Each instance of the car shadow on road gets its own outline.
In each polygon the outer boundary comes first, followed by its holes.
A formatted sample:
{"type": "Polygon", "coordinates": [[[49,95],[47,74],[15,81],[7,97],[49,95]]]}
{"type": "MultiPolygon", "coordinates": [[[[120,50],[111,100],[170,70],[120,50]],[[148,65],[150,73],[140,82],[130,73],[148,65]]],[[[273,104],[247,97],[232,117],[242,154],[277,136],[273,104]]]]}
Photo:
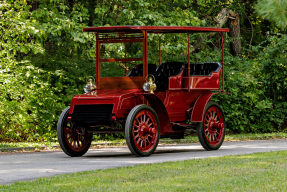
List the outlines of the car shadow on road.
{"type": "MultiPolygon", "coordinates": [[[[126,156],[137,157],[130,152],[124,151],[115,151],[111,152],[107,151],[91,151],[87,154],[83,156],[86,157],[90,158],[97,157],[128,157],[126,156]]],[[[205,152],[205,150],[203,149],[158,149],[152,154],[159,154],[174,153],[178,153],[195,152],[205,152]]]]}

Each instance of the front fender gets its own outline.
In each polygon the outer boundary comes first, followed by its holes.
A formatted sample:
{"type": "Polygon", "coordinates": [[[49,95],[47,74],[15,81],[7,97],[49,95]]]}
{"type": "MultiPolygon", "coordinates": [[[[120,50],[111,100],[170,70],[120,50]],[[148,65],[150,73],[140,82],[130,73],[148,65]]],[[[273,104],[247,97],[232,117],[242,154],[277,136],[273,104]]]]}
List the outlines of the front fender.
{"type": "Polygon", "coordinates": [[[167,110],[166,110],[165,106],[159,97],[158,97],[154,94],[143,94],[143,95],[148,101],[150,105],[155,111],[157,114],[158,115],[161,127],[161,135],[165,135],[171,132],[172,132],[172,128],[168,114],[167,110]]]}

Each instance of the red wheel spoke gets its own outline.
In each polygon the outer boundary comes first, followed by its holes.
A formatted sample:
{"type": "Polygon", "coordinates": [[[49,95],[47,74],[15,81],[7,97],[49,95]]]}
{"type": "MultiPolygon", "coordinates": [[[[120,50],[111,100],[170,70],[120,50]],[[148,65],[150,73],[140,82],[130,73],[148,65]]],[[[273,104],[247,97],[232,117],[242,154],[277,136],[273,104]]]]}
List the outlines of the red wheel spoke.
{"type": "Polygon", "coordinates": [[[139,143],[141,139],[139,137],[138,140],[136,141],[139,145],[139,143]]]}
{"type": "Polygon", "coordinates": [[[136,121],[138,124],[139,126],[140,122],[139,119],[136,119],[136,121]]]}
{"type": "Polygon", "coordinates": [[[217,113],[217,111],[214,111],[214,119],[216,119],[217,113]]]}
{"type": "Polygon", "coordinates": [[[210,117],[210,112],[209,112],[205,115],[207,116],[206,119],[208,120],[210,117]]]}
{"type": "Polygon", "coordinates": [[[70,133],[71,131],[71,129],[67,128],[65,129],[66,133],[70,133]]]}
{"type": "MultiPolygon", "coordinates": [[[[148,124],[148,123],[150,120],[149,116],[145,122],[148,124]]],[[[151,122],[151,124],[152,124],[152,123],[151,122]]]]}
{"type": "Polygon", "coordinates": [[[150,143],[147,137],[146,141],[147,145],[150,143]]]}

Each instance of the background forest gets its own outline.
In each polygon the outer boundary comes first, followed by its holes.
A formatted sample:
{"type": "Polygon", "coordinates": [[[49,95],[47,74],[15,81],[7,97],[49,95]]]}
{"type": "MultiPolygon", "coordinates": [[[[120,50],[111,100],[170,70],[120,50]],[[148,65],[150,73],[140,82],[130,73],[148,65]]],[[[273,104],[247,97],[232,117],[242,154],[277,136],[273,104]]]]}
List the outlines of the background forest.
{"type": "MultiPolygon", "coordinates": [[[[221,105],[225,113],[228,131],[235,133],[244,133],[286,131],[287,115],[287,72],[286,49],[287,39],[285,34],[287,19],[286,15],[287,3],[279,0],[263,0],[259,1],[241,0],[108,0],[85,1],[81,0],[5,0],[0,2],[0,141],[43,140],[48,140],[56,136],[56,124],[60,114],[65,107],[69,105],[73,94],[83,93],[86,77],[95,74],[95,48],[92,42],[96,40],[93,34],[82,33],[82,28],[92,26],[134,25],[185,26],[218,26],[215,19],[223,7],[237,14],[240,27],[241,52],[235,54],[232,50],[232,44],[235,40],[226,34],[225,42],[225,89],[232,94],[216,96],[215,100],[221,105]]],[[[180,46],[187,42],[177,42],[181,37],[165,36],[162,43],[162,60],[180,60],[181,54],[185,49],[180,46]]],[[[221,61],[220,47],[208,40],[191,57],[191,62],[221,61]]],[[[151,60],[158,57],[158,50],[155,55],[148,55],[151,60]]],[[[230,21],[222,27],[230,28],[230,21]]],[[[149,46],[150,51],[155,47],[151,42],[149,46]]],[[[217,41],[214,35],[213,40],[217,41]]]]}

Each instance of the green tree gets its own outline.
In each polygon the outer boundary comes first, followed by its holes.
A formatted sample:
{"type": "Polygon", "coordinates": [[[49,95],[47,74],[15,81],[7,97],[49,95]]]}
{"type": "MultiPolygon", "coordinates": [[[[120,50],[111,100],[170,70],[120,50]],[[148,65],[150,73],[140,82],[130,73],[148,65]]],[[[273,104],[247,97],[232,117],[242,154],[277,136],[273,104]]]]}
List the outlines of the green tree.
{"type": "Polygon", "coordinates": [[[286,13],[287,7],[287,2],[284,0],[261,0],[256,4],[255,9],[257,13],[258,14],[264,18],[272,22],[276,23],[277,26],[283,29],[286,29],[287,25],[287,11],[286,13]]]}
{"type": "MultiPolygon", "coordinates": [[[[226,48],[225,68],[226,72],[226,87],[232,94],[223,98],[222,102],[227,118],[228,128],[233,131],[246,132],[272,131],[282,127],[286,121],[286,99],[284,95],[286,91],[286,72],[285,37],[277,37],[269,36],[266,41],[266,31],[281,32],[274,24],[276,19],[286,22],[286,13],[278,14],[287,9],[283,1],[258,1],[256,10],[279,10],[266,13],[272,15],[273,20],[263,14],[265,19],[258,18],[254,11],[256,1],[244,0],[198,0],[194,1],[188,0],[115,0],[107,1],[101,0],[95,1],[73,0],[1,0],[0,5],[0,141],[25,140],[41,140],[55,137],[57,120],[62,110],[70,104],[73,94],[83,93],[82,87],[85,83],[85,77],[95,74],[95,37],[93,33],[83,33],[81,28],[91,26],[128,25],[191,26],[213,26],[217,23],[213,20],[224,7],[239,14],[243,51],[241,57],[234,57],[229,54],[230,49],[226,48]],[[268,6],[262,2],[275,2],[268,6]]],[[[186,34],[178,35],[162,35],[162,61],[175,60],[186,62],[187,48],[186,34]]],[[[215,35],[212,40],[205,43],[200,52],[196,52],[191,59],[191,62],[220,61],[220,45],[211,43],[217,40],[215,35]]],[[[158,63],[158,35],[150,36],[149,40],[150,62],[158,63]]],[[[197,36],[191,33],[191,43],[196,40],[197,36]]],[[[228,37],[225,44],[229,43],[228,37]]]]}

